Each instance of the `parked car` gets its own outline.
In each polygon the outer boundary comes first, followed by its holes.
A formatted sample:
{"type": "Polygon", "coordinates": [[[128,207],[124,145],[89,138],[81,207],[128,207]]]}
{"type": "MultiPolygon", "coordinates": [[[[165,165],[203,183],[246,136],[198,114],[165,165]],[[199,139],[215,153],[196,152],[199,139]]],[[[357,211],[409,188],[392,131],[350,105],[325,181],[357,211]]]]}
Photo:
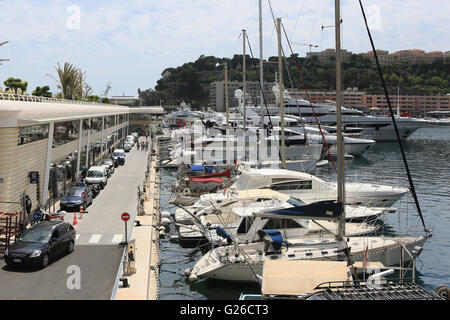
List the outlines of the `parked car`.
{"type": "Polygon", "coordinates": [[[104,159],[106,160],[103,160],[101,164],[106,167],[109,175],[113,174],[114,172],[115,166],[113,160],[109,159],[104,159]]]}
{"type": "Polygon", "coordinates": [[[136,140],[134,136],[132,135],[128,135],[125,140],[124,144],[128,142],[129,143],[130,143],[133,148],[134,145],[136,140]]]}
{"type": "Polygon", "coordinates": [[[65,253],[72,253],[75,245],[76,231],[70,223],[57,221],[45,221],[34,225],[23,234],[12,244],[6,249],[4,256],[5,263],[9,266],[16,265],[33,265],[45,268],[51,260],[65,253]]]}
{"type": "Polygon", "coordinates": [[[70,187],[66,194],[61,198],[60,203],[60,211],[70,211],[71,208],[77,210],[82,207],[84,211],[88,205],[92,204],[93,198],[93,192],[89,187],[85,186],[81,186],[77,187],[70,187]]]}
{"type": "Polygon", "coordinates": [[[123,148],[125,152],[129,152],[132,148],[132,145],[130,143],[126,142],[124,144],[124,148],[123,148]]]}
{"type": "Polygon", "coordinates": [[[103,166],[92,166],[94,167],[90,167],[87,173],[85,181],[88,185],[93,184],[98,184],[102,190],[107,184],[107,179],[108,175],[105,167],[103,166]]]}
{"type": "Polygon", "coordinates": [[[122,149],[115,149],[113,152],[113,156],[116,157],[117,157],[119,165],[124,165],[125,163],[125,151],[122,149]]]}
{"type": "Polygon", "coordinates": [[[113,160],[114,168],[117,168],[119,165],[118,161],[118,157],[113,155],[111,157],[112,162],[113,160]]]}

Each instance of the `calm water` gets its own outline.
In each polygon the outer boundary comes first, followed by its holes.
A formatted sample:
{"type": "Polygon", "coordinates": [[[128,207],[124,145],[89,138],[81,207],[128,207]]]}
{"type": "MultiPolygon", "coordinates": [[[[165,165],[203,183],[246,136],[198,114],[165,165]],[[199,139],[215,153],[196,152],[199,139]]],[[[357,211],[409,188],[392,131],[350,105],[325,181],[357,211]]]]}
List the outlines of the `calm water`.
{"type": "MultiPolygon", "coordinates": [[[[450,147],[450,128],[439,129],[420,129],[404,144],[406,155],[427,228],[433,231],[433,237],[428,240],[417,264],[418,283],[430,291],[442,284],[450,285],[450,211],[450,147]]],[[[184,275],[184,269],[192,268],[201,255],[198,250],[181,248],[177,243],[169,241],[170,235],[177,235],[176,230],[172,227],[166,239],[161,241],[161,280],[160,300],[207,299],[238,299],[241,292],[250,293],[259,293],[259,288],[255,285],[230,283],[222,281],[201,280],[191,284],[184,275]]],[[[348,181],[370,182],[380,184],[409,186],[405,170],[397,143],[377,143],[372,149],[365,153],[364,157],[346,161],[346,176],[348,181]]],[[[407,196],[393,206],[399,209],[398,213],[384,215],[379,229],[387,235],[420,234],[423,229],[411,196],[407,196]]],[[[171,197],[167,190],[175,178],[163,170],[161,179],[163,184],[160,205],[172,213],[176,209],[167,204],[171,197]]],[[[329,181],[336,181],[336,174],[331,165],[316,169],[315,175],[329,181]]]]}

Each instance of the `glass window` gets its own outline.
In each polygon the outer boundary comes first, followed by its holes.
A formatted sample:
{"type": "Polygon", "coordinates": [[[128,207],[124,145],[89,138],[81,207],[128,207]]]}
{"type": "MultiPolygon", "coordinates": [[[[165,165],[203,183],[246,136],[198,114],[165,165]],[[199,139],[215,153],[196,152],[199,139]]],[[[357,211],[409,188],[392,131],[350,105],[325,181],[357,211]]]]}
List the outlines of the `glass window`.
{"type": "Polygon", "coordinates": [[[58,122],[54,124],[53,148],[54,148],[72,141],[77,140],[79,136],[78,136],[80,124],[78,120],[74,121],[58,122]]]}
{"type": "Polygon", "coordinates": [[[19,131],[18,144],[19,145],[20,145],[37,141],[48,138],[48,134],[49,126],[48,124],[44,125],[39,125],[23,127],[20,127],[19,131]]]}
{"type": "Polygon", "coordinates": [[[289,190],[308,189],[312,189],[312,181],[308,180],[306,181],[294,181],[282,183],[274,184],[272,184],[270,188],[277,191],[289,190]]]}
{"type": "Polygon", "coordinates": [[[50,239],[51,234],[51,230],[42,228],[33,228],[26,232],[20,239],[20,241],[24,242],[37,243],[45,243],[49,241],[50,239]]]}

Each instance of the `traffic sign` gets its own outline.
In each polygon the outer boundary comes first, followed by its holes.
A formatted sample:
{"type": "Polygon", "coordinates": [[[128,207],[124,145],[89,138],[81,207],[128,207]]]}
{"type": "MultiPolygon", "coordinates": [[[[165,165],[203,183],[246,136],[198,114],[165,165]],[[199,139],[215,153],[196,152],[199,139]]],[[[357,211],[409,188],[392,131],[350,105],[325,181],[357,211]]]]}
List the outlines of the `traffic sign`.
{"type": "Polygon", "coordinates": [[[33,218],[34,220],[39,221],[42,219],[42,215],[41,212],[37,211],[33,213],[33,218]]]}
{"type": "Polygon", "coordinates": [[[121,218],[121,219],[126,222],[127,221],[131,218],[130,217],[129,213],[126,212],[122,213],[121,218]]]}

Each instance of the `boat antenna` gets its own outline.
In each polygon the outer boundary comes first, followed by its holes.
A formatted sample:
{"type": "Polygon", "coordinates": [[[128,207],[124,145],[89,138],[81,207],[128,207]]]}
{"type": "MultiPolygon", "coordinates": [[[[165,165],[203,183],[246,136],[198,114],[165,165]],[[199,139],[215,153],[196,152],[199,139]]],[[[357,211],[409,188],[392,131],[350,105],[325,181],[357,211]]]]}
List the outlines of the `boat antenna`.
{"type": "Polygon", "coordinates": [[[426,227],[417,196],[414,185],[405,154],[403,146],[401,142],[400,136],[393,111],[388,92],[378,58],[377,53],[370,30],[368,24],[363,5],[361,0],[359,0],[360,7],[368,34],[374,56],[382,85],[387,102],[390,113],[395,131],[397,139],[408,178],[411,193],[413,197],[420,218],[425,232],[427,236],[431,236],[431,233],[426,227]]]}

